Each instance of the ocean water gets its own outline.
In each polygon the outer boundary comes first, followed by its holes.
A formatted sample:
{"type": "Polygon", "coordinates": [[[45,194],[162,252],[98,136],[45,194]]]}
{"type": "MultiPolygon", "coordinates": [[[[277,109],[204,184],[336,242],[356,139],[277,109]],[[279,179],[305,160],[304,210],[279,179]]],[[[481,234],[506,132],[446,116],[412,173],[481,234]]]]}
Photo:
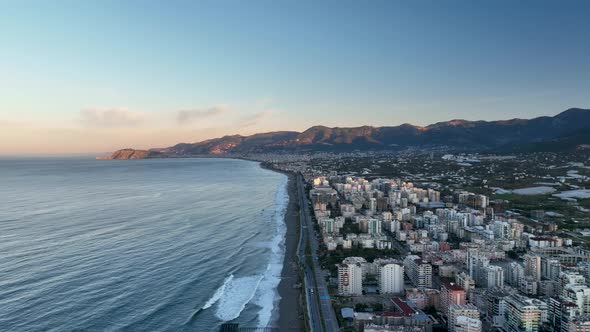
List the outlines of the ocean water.
{"type": "Polygon", "coordinates": [[[284,255],[284,215],[287,202],[287,176],[260,168],[256,162],[225,159],[178,159],[99,161],[89,158],[31,159],[0,159],[0,331],[216,331],[224,321],[238,322],[242,326],[272,326],[277,316],[278,295],[277,291],[284,255]]]}

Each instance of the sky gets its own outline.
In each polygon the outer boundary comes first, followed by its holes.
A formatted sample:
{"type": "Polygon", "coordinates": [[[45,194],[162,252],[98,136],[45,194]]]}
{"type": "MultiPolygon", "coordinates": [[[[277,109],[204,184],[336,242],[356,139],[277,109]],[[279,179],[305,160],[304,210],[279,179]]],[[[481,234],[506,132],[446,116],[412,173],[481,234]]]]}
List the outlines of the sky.
{"type": "Polygon", "coordinates": [[[276,0],[156,1],[0,0],[0,154],[43,154],[104,153],[127,147],[138,148],[165,147],[180,142],[193,142],[220,136],[282,130],[303,130],[314,125],[341,126],[418,124],[423,125],[452,119],[491,120],[553,115],[572,107],[590,108],[590,1],[420,1],[276,0]]]}

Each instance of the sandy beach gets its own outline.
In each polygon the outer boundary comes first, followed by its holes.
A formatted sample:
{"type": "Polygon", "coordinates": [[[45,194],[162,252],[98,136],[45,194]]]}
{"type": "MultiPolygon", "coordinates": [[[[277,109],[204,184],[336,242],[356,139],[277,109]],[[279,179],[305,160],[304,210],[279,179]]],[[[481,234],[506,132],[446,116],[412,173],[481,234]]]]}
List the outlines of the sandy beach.
{"type": "Polygon", "coordinates": [[[285,216],[285,221],[287,226],[286,241],[286,247],[284,265],[282,272],[282,279],[278,287],[278,291],[281,298],[279,306],[279,318],[277,323],[280,331],[303,331],[303,318],[299,301],[300,289],[292,287],[298,283],[298,263],[296,253],[299,236],[299,224],[298,201],[295,176],[291,174],[286,173],[289,177],[288,188],[289,198],[289,202],[285,216]]]}

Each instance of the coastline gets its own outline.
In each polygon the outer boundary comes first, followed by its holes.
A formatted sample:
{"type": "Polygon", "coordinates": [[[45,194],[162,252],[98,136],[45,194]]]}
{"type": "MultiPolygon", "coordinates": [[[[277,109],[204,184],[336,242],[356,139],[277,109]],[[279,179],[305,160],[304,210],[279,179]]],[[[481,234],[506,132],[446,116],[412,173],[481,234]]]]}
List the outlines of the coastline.
{"type": "Polygon", "coordinates": [[[282,267],[280,275],[280,280],[273,293],[278,294],[279,298],[272,310],[271,316],[266,327],[274,329],[278,331],[305,331],[305,319],[303,311],[302,302],[300,272],[301,274],[297,252],[300,233],[299,196],[297,185],[297,176],[294,172],[284,171],[273,167],[265,162],[245,158],[229,157],[216,157],[223,159],[230,159],[243,160],[257,163],[260,168],[282,174],[287,177],[286,191],[288,201],[285,207],[283,221],[285,226],[284,241],[284,256],[282,260],[282,267]]]}
{"type": "Polygon", "coordinates": [[[271,323],[271,327],[278,328],[279,331],[304,331],[304,320],[300,300],[300,294],[301,288],[295,288],[299,283],[299,265],[297,255],[297,246],[299,239],[299,212],[296,176],[292,173],[274,169],[264,163],[260,163],[260,167],[266,169],[284,174],[288,177],[287,190],[289,202],[285,211],[284,220],[286,226],[285,243],[285,252],[281,274],[281,280],[277,288],[278,293],[280,297],[278,308],[273,311],[273,318],[271,323]]]}

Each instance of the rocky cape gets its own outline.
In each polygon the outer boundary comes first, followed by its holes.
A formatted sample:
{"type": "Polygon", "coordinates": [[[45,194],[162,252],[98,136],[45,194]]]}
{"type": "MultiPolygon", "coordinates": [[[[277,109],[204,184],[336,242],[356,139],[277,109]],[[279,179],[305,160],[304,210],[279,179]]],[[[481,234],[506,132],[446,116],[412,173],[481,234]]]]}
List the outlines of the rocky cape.
{"type": "Polygon", "coordinates": [[[155,158],[164,157],[162,154],[155,151],[147,150],[137,150],[128,148],[126,149],[122,149],[116,151],[110,155],[99,157],[96,158],[100,160],[119,159],[138,159],[155,158]]]}
{"type": "Polygon", "coordinates": [[[123,149],[101,159],[133,159],[213,155],[220,156],[231,154],[238,155],[261,153],[351,152],[356,151],[372,151],[401,150],[411,148],[441,148],[458,151],[535,151],[554,150],[556,146],[565,150],[587,147],[590,143],[589,135],[584,133],[590,132],[590,109],[571,108],[553,117],[546,116],[529,119],[516,119],[496,121],[478,121],[454,120],[437,123],[424,127],[408,124],[380,127],[365,126],[348,128],[333,128],[322,126],[314,126],[302,132],[284,131],[256,134],[248,136],[236,135],[226,136],[194,143],[182,143],[166,148],[145,150],[123,149]]]}

